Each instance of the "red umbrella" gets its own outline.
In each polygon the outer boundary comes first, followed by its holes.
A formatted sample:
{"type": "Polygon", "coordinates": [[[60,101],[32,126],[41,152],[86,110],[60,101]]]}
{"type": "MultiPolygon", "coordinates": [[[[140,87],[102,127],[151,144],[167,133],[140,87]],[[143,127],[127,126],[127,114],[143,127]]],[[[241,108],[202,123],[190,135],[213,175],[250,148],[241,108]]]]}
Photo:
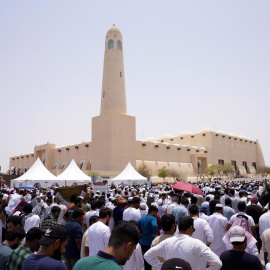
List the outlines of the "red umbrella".
{"type": "Polygon", "coordinates": [[[191,193],[194,193],[204,196],[204,194],[199,187],[196,186],[189,183],[182,182],[178,182],[172,186],[172,188],[182,190],[187,191],[191,193]]]}

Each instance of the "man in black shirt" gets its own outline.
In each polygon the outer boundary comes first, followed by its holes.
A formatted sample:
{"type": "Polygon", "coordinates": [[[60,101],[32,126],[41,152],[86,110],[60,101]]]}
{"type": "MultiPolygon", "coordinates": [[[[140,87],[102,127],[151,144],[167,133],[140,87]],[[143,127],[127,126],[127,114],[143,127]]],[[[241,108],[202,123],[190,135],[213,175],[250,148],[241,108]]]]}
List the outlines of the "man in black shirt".
{"type": "Polygon", "coordinates": [[[267,190],[267,193],[266,193],[261,197],[260,202],[264,208],[267,204],[268,202],[269,204],[270,198],[270,187],[269,187],[265,190],[267,190]]]}
{"type": "Polygon", "coordinates": [[[254,220],[255,224],[255,229],[257,236],[257,245],[259,253],[260,253],[261,245],[261,241],[259,231],[259,219],[260,217],[263,213],[262,208],[257,205],[258,201],[258,199],[257,197],[253,197],[251,200],[251,205],[247,206],[246,210],[246,214],[251,216],[254,220]]]}
{"type": "Polygon", "coordinates": [[[220,203],[220,196],[219,194],[215,194],[214,198],[211,202],[210,200],[209,207],[210,215],[212,215],[215,211],[216,204],[220,203]]]}
{"type": "Polygon", "coordinates": [[[245,229],[239,226],[235,226],[230,229],[230,241],[233,245],[233,249],[232,250],[228,250],[221,253],[220,258],[222,262],[222,265],[221,270],[261,270],[263,269],[262,265],[260,261],[257,257],[246,252],[245,251],[247,244],[247,239],[245,235],[245,229]]]}

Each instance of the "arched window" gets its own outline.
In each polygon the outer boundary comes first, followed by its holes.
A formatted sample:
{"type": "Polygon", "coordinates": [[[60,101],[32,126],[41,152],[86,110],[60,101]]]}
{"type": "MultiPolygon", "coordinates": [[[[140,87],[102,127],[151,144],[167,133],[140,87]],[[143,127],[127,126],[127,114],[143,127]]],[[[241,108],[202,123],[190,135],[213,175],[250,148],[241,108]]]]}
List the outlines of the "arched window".
{"type": "Polygon", "coordinates": [[[118,40],[117,43],[117,49],[122,50],[122,44],[120,40],[118,40]]]}
{"type": "Polygon", "coordinates": [[[113,40],[109,40],[108,45],[108,49],[114,48],[114,41],[113,40]]]}

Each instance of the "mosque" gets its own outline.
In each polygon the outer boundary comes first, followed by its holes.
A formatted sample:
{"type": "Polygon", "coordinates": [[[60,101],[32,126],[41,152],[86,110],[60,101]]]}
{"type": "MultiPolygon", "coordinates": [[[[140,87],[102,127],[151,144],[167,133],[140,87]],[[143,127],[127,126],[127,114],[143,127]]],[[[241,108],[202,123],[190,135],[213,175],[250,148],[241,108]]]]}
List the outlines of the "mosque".
{"type": "Polygon", "coordinates": [[[165,135],[158,139],[152,137],[144,140],[136,140],[136,122],[134,116],[127,115],[127,110],[123,53],[123,41],[121,31],[115,25],[108,30],[105,40],[105,46],[100,115],[92,118],[92,141],[75,144],[57,148],[55,144],[48,143],[43,145],[34,146],[34,152],[10,157],[10,172],[16,170],[17,174],[27,171],[35,161],[39,157],[47,169],[57,176],[70,164],[72,158],[85,173],[89,171],[98,172],[101,177],[109,179],[116,176],[124,169],[129,161],[135,169],[143,163],[150,167],[153,176],[157,176],[157,170],[165,166],[169,169],[173,169],[180,174],[181,179],[187,179],[204,173],[206,168],[211,164],[223,164],[229,162],[233,164],[236,171],[243,176],[256,175],[256,169],[265,165],[263,154],[258,140],[254,141],[242,136],[222,131],[216,131],[210,128],[203,128],[199,133],[183,132],[176,136],[165,135]]]}

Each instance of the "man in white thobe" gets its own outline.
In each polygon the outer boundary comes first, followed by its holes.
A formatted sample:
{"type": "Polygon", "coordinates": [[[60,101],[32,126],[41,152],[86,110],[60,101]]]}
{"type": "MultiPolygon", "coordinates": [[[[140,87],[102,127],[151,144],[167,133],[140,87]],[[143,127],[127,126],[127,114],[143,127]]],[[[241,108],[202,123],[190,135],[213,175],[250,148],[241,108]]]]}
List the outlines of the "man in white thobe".
{"type": "Polygon", "coordinates": [[[213,242],[211,244],[211,249],[216,255],[220,256],[221,253],[226,250],[226,247],[222,239],[224,235],[225,235],[227,231],[226,228],[228,224],[228,222],[227,218],[223,216],[223,205],[218,203],[215,207],[215,213],[209,217],[208,222],[213,232],[214,238],[213,242]]]}
{"type": "Polygon", "coordinates": [[[128,208],[124,210],[123,215],[123,220],[129,221],[132,220],[138,221],[141,217],[140,210],[138,209],[140,205],[140,198],[138,197],[133,197],[132,201],[131,202],[131,206],[128,208]]]}
{"type": "MultiPolygon", "coordinates": [[[[207,221],[201,218],[199,218],[199,209],[197,205],[191,205],[189,208],[190,215],[194,220],[194,227],[195,231],[193,232],[192,237],[193,238],[200,240],[204,243],[209,247],[213,241],[214,240],[213,233],[212,229],[210,227],[207,221]]],[[[205,270],[206,269],[207,261],[201,258],[200,261],[200,268],[201,270],[205,270]]]]}
{"type": "Polygon", "coordinates": [[[162,263],[158,260],[158,256],[163,258],[166,260],[173,258],[179,258],[184,260],[190,263],[192,270],[200,270],[200,258],[202,258],[210,263],[209,270],[220,269],[222,264],[219,258],[216,254],[212,252],[210,248],[206,246],[203,242],[197,239],[191,238],[191,236],[194,231],[194,219],[188,216],[184,216],[179,219],[178,227],[179,229],[179,234],[173,237],[166,239],[156,246],[151,248],[145,253],[144,257],[147,262],[151,265],[157,269],[161,269],[162,263]]]}

